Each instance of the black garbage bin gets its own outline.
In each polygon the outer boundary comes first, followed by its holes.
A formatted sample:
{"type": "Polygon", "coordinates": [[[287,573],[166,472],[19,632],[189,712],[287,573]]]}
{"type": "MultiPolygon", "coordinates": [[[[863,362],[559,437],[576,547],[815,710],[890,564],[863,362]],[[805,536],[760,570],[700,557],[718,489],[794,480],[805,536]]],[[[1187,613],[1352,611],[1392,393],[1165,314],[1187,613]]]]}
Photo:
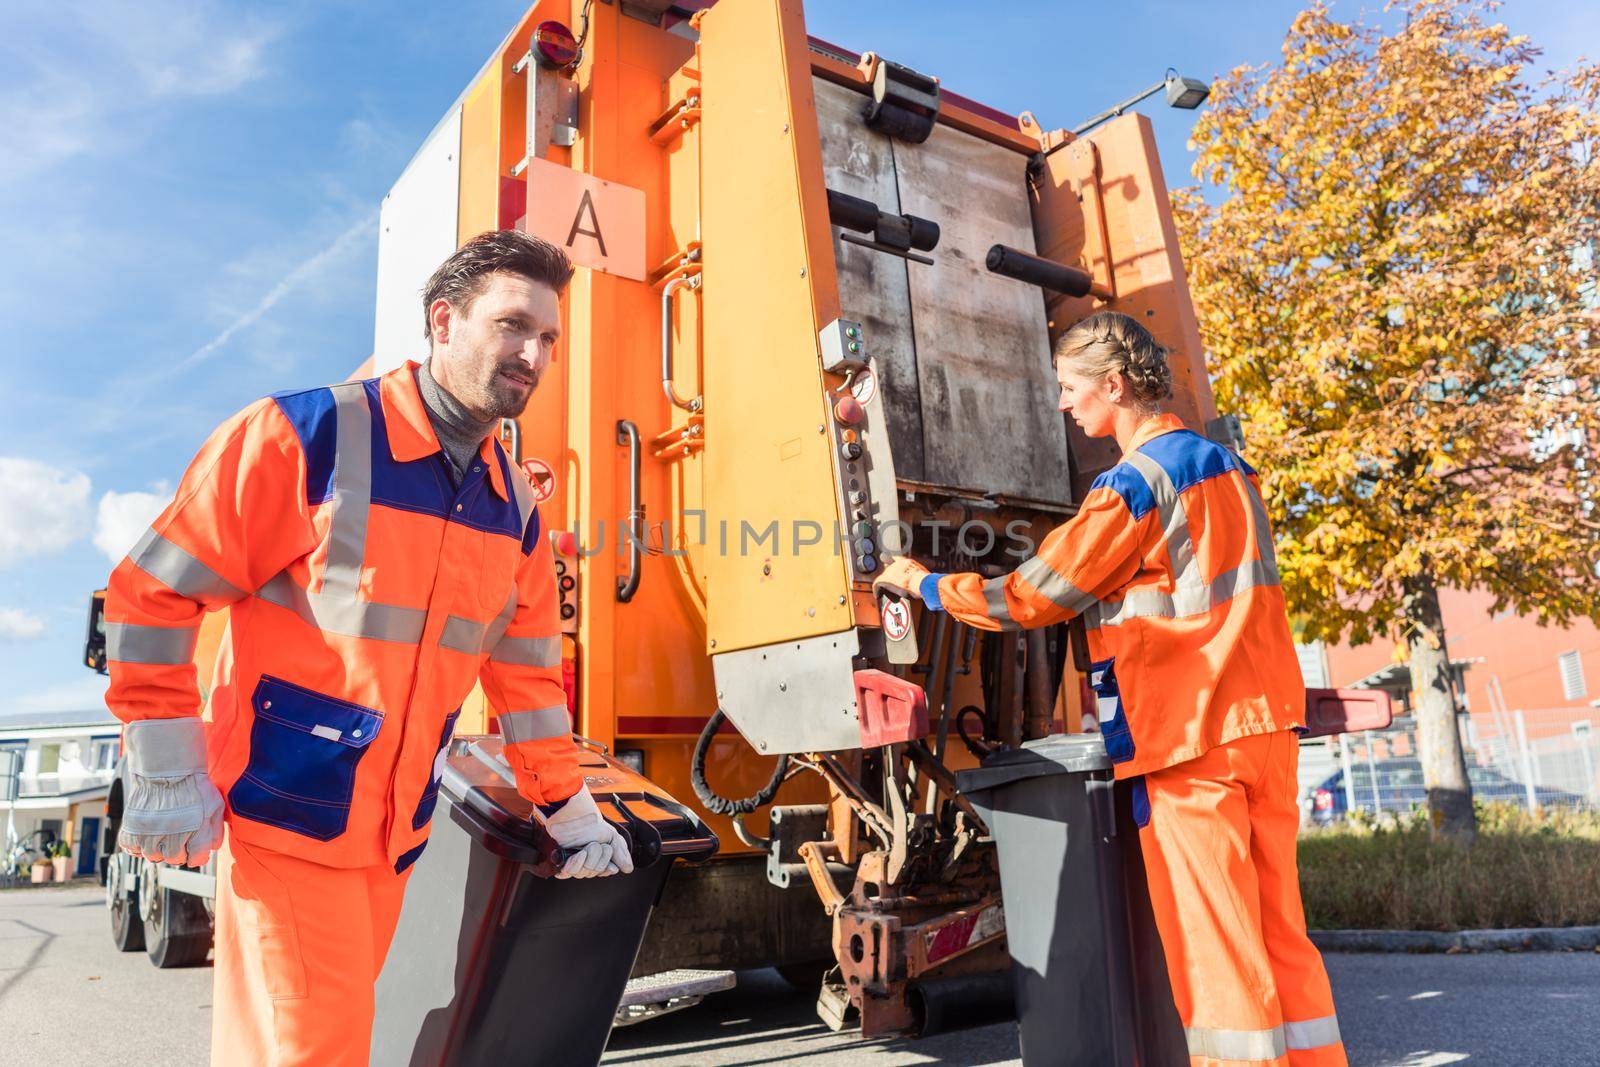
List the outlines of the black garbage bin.
{"type": "Polygon", "coordinates": [[[631,769],[596,750],[586,748],[579,762],[601,813],[630,838],[635,872],[596,879],[555,879],[561,857],[545,831],[530,820],[531,805],[517,793],[497,737],[466,737],[453,741],[444,767],[431,838],[413,870],[391,950],[377,984],[371,1062],[375,1067],[537,1064],[541,1067],[593,1067],[600,1059],[647,924],[675,859],[700,860],[715,854],[719,841],[698,817],[631,769]]]}
{"type": "Polygon", "coordinates": [[[1099,734],[1050,736],[989,757],[980,767],[959,772],[956,784],[984,818],[997,845],[1023,1059],[1026,1067],[1176,1067],[1190,1063],[1150,908],[1129,790],[1114,781],[1111,764],[1099,734]]]}

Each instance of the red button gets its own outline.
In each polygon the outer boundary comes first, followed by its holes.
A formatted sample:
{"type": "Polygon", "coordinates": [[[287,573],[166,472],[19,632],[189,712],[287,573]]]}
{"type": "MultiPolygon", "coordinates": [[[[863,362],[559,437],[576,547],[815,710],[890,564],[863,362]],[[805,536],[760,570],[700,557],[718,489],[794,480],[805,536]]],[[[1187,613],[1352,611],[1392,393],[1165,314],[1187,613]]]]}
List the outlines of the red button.
{"type": "Polygon", "coordinates": [[[852,396],[845,396],[837,401],[834,410],[835,417],[839,422],[852,425],[861,422],[864,416],[864,410],[859,402],[852,396]]]}
{"type": "Polygon", "coordinates": [[[552,531],[552,546],[557,556],[570,557],[575,556],[577,547],[575,534],[570,531],[552,531]]]}

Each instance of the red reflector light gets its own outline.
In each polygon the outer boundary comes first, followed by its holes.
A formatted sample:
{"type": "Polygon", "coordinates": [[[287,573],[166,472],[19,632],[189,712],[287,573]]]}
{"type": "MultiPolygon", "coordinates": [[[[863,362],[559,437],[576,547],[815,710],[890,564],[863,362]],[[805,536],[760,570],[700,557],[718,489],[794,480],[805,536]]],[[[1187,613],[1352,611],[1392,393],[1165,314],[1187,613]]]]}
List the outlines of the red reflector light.
{"type": "Polygon", "coordinates": [[[577,42],[570,30],[562,23],[553,20],[541,22],[536,28],[532,37],[531,48],[543,64],[558,69],[569,66],[577,56],[577,42]]]}

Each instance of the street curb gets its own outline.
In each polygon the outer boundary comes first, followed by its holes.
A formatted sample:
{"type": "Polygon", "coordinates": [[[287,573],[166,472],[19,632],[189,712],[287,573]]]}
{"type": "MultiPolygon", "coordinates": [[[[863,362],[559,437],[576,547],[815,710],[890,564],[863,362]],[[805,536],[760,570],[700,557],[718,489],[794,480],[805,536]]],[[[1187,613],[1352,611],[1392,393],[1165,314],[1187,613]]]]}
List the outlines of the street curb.
{"type": "Polygon", "coordinates": [[[1600,925],[1557,928],[1521,928],[1448,932],[1381,930],[1309,930],[1311,940],[1323,951],[1357,953],[1453,953],[1499,951],[1510,952],[1548,951],[1595,951],[1600,948],[1600,925]]]}

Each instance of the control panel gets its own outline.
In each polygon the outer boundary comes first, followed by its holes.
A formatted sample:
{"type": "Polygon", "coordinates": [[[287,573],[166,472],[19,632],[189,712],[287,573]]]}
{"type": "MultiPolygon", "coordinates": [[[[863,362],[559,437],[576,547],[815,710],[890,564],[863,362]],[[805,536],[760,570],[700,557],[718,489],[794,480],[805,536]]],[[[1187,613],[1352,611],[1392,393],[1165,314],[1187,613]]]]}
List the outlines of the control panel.
{"type": "MultiPolygon", "coordinates": [[[[894,552],[901,547],[895,477],[880,388],[862,324],[838,318],[819,333],[823,369],[843,379],[829,395],[830,431],[838,459],[841,525],[838,537],[851,569],[852,584],[868,586],[894,552]]],[[[890,662],[916,662],[916,641],[911,631],[909,606],[892,600],[879,607],[890,662]]]]}

